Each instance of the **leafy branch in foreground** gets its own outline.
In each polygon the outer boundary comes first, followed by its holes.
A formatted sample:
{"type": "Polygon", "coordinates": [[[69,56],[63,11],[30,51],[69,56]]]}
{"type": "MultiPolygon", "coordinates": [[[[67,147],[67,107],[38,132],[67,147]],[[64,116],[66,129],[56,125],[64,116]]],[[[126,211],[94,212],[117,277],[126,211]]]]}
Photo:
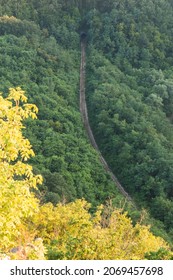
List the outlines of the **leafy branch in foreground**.
{"type": "Polygon", "coordinates": [[[36,106],[31,104],[27,104],[27,99],[24,92],[20,87],[9,89],[9,94],[7,98],[3,98],[2,94],[0,94],[0,250],[5,252],[14,246],[19,245],[19,240],[25,239],[21,234],[21,229],[24,225],[25,218],[31,217],[38,209],[38,202],[31,191],[31,188],[37,188],[37,184],[42,183],[42,177],[39,175],[35,176],[32,171],[32,166],[24,162],[34,155],[34,153],[30,144],[29,140],[24,138],[22,134],[22,130],[24,127],[22,123],[28,117],[36,118],[36,114],[38,110],[36,106]]]}

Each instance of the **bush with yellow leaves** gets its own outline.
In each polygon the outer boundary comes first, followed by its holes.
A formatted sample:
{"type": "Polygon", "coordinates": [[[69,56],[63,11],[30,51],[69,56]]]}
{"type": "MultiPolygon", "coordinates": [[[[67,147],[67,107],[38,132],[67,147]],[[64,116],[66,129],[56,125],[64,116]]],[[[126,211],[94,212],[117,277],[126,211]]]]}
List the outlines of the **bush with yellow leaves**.
{"type": "Polygon", "coordinates": [[[99,207],[95,214],[91,215],[89,212],[90,204],[83,200],[76,200],[75,202],[69,203],[66,205],[58,204],[55,208],[52,204],[48,204],[41,206],[39,216],[35,216],[34,221],[34,227],[37,228],[38,234],[43,240],[48,249],[47,257],[50,259],[85,260],[83,259],[94,260],[139,260],[144,259],[147,252],[151,251],[155,252],[162,248],[169,250],[168,246],[162,238],[154,236],[150,231],[149,226],[145,226],[138,223],[133,227],[131,219],[127,217],[127,213],[122,213],[121,209],[114,209],[111,214],[106,223],[103,223],[104,215],[102,212],[103,207],[99,207]]]}

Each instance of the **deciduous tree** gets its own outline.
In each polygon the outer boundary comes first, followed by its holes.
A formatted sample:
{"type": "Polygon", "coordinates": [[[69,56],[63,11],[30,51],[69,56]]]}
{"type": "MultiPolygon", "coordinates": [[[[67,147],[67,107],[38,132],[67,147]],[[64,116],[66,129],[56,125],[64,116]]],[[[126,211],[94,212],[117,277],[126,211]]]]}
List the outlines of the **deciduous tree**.
{"type": "Polygon", "coordinates": [[[30,157],[34,155],[31,145],[28,139],[24,138],[22,134],[24,120],[29,117],[36,118],[36,114],[38,110],[35,105],[26,103],[27,102],[27,98],[24,92],[21,88],[17,87],[18,88],[10,88],[8,97],[4,98],[1,93],[0,98],[0,250],[7,251],[14,246],[19,245],[17,240],[22,240],[21,232],[21,228],[23,228],[25,219],[32,216],[38,209],[38,202],[31,190],[33,188],[37,189],[37,184],[42,183],[42,177],[38,175],[36,177],[33,173],[32,168],[29,164],[25,163],[30,157]]]}

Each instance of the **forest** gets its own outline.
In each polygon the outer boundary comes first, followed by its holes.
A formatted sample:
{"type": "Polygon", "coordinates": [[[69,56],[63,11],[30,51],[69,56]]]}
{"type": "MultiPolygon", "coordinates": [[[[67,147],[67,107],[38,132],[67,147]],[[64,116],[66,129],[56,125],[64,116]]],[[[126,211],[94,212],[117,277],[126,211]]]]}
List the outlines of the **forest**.
{"type": "Polygon", "coordinates": [[[69,0],[5,0],[0,0],[0,182],[0,258],[21,259],[173,259],[173,65],[173,4],[171,0],[69,0]],[[97,152],[90,143],[81,118],[79,107],[80,63],[81,55],[80,35],[83,31],[86,35],[86,99],[90,124],[97,144],[107,163],[126,191],[133,199],[135,207],[124,198],[101,163],[97,152]]]}

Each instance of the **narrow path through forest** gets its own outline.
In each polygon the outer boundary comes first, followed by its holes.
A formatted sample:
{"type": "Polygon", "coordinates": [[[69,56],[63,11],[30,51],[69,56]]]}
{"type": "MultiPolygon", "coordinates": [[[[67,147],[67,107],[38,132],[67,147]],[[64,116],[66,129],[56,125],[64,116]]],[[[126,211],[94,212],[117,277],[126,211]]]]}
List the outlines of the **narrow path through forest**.
{"type": "Polygon", "coordinates": [[[86,56],[86,44],[85,39],[83,40],[81,40],[81,56],[80,75],[80,110],[83,122],[90,141],[92,145],[98,153],[100,158],[100,160],[104,168],[109,174],[116,186],[124,197],[129,201],[135,206],[135,205],[132,199],[122,186],[115,175],[113,174],[106,161],[102,155],[100,151],[96,142],[89,123],[87,107],[86,103],[85,92],[85,84],[86,56]]]}

